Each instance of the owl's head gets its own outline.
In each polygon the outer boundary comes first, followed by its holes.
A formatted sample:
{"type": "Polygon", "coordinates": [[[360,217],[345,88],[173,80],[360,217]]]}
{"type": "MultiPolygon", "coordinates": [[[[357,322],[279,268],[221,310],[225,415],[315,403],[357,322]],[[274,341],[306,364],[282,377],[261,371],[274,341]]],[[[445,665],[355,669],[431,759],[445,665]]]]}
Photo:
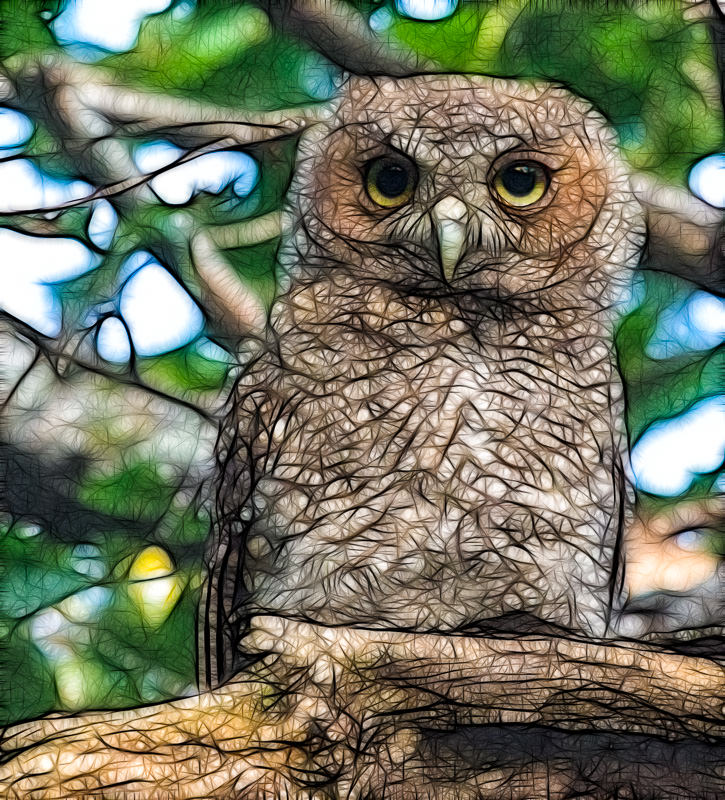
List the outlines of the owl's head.
{"type": "Polygon", "coordinates": [[[618,155],[614,136],[603,118],[583,101],[551,85],[461,75],[428,75],[395,80],[351,78],[346,83],[328,120],[307,132],[301,141],[298,167],[291,193],[294,230],[286,260],[302,277],[332,270],[352,273],[358,282],[382,282],[404,294],[510,300],[552,305],[543,295],[554,291],[566,305],[572,297],[560,287],[574,283],[577,296],[605,297],[614,275],[633,260],[641,245],[641,213],[630,192],[628,175],[618,155]]]}

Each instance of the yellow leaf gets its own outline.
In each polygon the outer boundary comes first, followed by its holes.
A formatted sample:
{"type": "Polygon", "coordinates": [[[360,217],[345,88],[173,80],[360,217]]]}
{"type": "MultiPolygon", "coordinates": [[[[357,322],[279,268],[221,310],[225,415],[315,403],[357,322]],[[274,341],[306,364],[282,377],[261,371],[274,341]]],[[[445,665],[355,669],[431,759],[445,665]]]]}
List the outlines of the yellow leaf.
{"type": "Polygon", "coordinates": [[[156,546],[149,546],[140,552],[135,559],[132,564],[129,571],[129,580],[134,581],[143,581],[163,577],[171,574],[174,570],[174,565],[169,554],[163,548],[156,546]]]}

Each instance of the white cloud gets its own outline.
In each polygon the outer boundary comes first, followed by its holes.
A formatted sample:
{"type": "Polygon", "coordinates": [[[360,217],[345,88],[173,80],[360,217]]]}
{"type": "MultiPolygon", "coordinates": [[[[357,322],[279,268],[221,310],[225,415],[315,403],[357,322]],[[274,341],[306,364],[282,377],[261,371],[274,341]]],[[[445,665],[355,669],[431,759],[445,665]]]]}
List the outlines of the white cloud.
{"type": "Polygon", "coordinates": [[[86,623],[95,619],[108,605],[112,599],[112,590],[106,587],[93,586],[71,595],[54,607],[43,609],[31,617],[29,628],[30,634],[35,644],[47,658],[61,660],[68,657],[72,652],[73,643],[87,640],[89,630],[86,623]]]}
{"type": "Polygon", "coordinates": [[[31,636],[37,640],[43,640],[55,635],[67,626],[67,620],[56,608],[49,608],[37,613],[32,619],[31,626],[31,636]]]}
{"type": "Polygon", "coordinates": [[[646,347],[645,353],[651,358],[664,359],[690,351],[708,350],[717,346],[725,340],[725,299],[716,296],[704,291],[693,292],[685,301],[669,307],[661,313],[657,327],[646,347]]]}
{"type": "Polygon", "coordinates": [[[119,281],[125,282],[132,275],[141,267],[147,264],[154,263],[158,263],[154,257],[148,251],[136,251],[129,256],[125,260],[120,266],[118,276],[119,281]]]}
{"type": "Polygon", "coordinates": [[[708,531],[699,529],[691,529],[680,532],[673,537],[678,547],[688,552],[706,552],[710,541],[710,537],[708,531]]]}
{"type": "Polygon", "coordinates": [[[209,360],[229,363],[233,360],[231,356],[228,352],[212,341],[205,337],[203,337],[196,342],[196,351],[205,358],[209,360]]]}
{"type": "Polygon", "coordinates": [[[65,0],[62,13],[51,23],[52,30],[59,42],[64,45],[91,45],[115,52],[127,51],[134,46],[142,21],[147,15],[165,10],[171,4],[171,0],[65,0]]]}
{"type": "Polygon", "coordinates": [[[305,58],[300,61],[299,70],[299,79],[301,87],[312,97],[318,100],[328,100],[333,96],[336,90],[336,71],[328,61],[316,53],[310,52],[305,58]]]}
{"type": "MultiPolygon", "coordinates": [[[[245,153],[237,151],[222,151],[202,155],[185,162],[162,173],[151,180],[149,186],[162,201],[171,205],[179,205],[187,203],[193,196],[203,191],[217,194],[231,183],[236,196],[244,197],[253,189],[258,177],[258,167],[253,158],[245,153]]],[[[140,146],[134,153],[134,160],[138,168],[144,173],[153,172],[181,158],[187,152],[166,141],[157,141],[140,146]]]]}
{"type": "Polygon", "coordinates": [[[112,205],[106,200],[100,200],[95,202],[91,216],[88,225],[88,235],[93,244],[102,249],[108,248],[112,241],[118,222],[118,216],[112,205]]]}
{"type": "Polygon", "coordinates": [[[0,211],[9,212],[33,209],[51,208],[85,196],[92,192],[92,188],[88,183],[77,180],[61,180],[52,178],[38,169],[34,163],[27,159],[17,158],[0,163],[0,211]]]}
{"type": "MultiPolygon", "coordinates": [[[[100,549],[96,545],[82,543],[75,546],[72,552],[70,562],[74,570],[79,573],[93,579],[100,579],[104,577],[107,571],[106,567],[103,561],[100,549]]],[[[84,597],[92,597],[89,595],[84,595],[84,597]]]]}
{"type": "Polygon", "coordinates": [[[33,132],[34,128],[32,121],[24,114],[13,109],[0,107],[0,148],[15,148],[24,143],[29,139],[33,132]]]}
{"type": "Polygon", "coordinates": [[[392,24],[394,20],[393,14],[389,8],[383,6],[372,13],[369,18],[368,23],[371,29],[377,32],[381,32],[387,30],[392,24]]]}
{"type": "Polygon", "coordinates": [[[56,606],[66,618],[75,623],[83,623],[91,620],[108,605],[112,597],[112,590],[106,587],[92,586],[68,597],[56,606]]]}
{"type": "Polygon", "coordinates": [[[442,19],[453,14],[458,4],[458,0],[396,0],[396,7],[399,13],[405,16],[415,19],[429,21],[442,19]]]}
{"type": "Polygon", "coordinates": [[[700,160],[692,169],[689,176],[689,185],[692,192],[706,203],[718,208],[725,208],[725,152],[708,156],[700,160]]]}
{"type": "Polygon", "coordinates": [[[174,8],[172,12],[172,17],[176,20],[183,20],[190,16],[195,10],[196,6],[194,0],[180,0],[174,8]]]}
{"type": "Polygon", "coordinates": [[[188,293],[164,267],[147,254],[143,254],[146,261],[127,280],[121,292],[119,307],[121,315],[129,330],[135,351],[142,356],[154,356],[180,347],[190,342],[200,334],[204,326],[204,318],[200,309],[188,293]]]}
{"type": "Polygon", "coordinates": [[[62,307],[54,283],[73,279],[98,266],[98,257],[88,248],[79,241],[69,238],[31,236],[0,227],[0,251],[3,255],[0,271],[0,308],[24,322],[46,336],[57,336],[61,329],[62,319],[62,307]]]}
{"type": "Polygon", "coordinates": [[[116,317],[107,317],[99,327],[96,340],[96,344],[99,355],[107,361],[114,363],[126,363],[131,357],[131,346],[126,328],[121,320],[116,317]]]}
{"type": "Polygon", "coordinates": [[[663,496],[676,496],[686,491],[697,475],[717,469],[725,457],[725,395],[718,395],[698,402],[687,411],[675,418],[657,422],[650,426],[636,443],[631,454],[631,466],[636,486],[646,492],[663,496]]]}
{"type": "Polygon", "coordinates": [[[144,173],[148,173],[160,169],[178,159],[182,157],[186,151],[164,140],[158,140],[156,141],[147,143],[140,145],[134,150],[133,159],[139,170],[144,173]]]}

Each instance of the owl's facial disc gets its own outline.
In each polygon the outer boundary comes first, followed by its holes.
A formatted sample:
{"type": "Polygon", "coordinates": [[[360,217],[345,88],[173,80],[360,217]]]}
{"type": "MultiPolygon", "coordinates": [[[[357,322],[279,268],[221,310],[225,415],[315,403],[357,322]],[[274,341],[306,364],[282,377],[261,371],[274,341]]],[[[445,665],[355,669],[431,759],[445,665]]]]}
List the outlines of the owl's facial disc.
{"type": "Polygon", "coordinates": [[[593,111],[561,90],[550,86],[457,76],[417,76],[408,80],[350,78],[330,120],[301,139],[296,181],[289,208],[297,227],[286,251],[298,274],[316,280],[324,275],[344,273],[362,284],[379,284],[400,294],[453,307],[468,306],[487,310],[499,302],[509,308],[547,302],[556,293],[590,291],[593,270],[607,267],[602,229],[613,244],[621,239],[615,216],[600,213],[611,200],[617,209],[630,197],[624,167],[619,164],[615,141],[593,111]]]}
{"type": "MultiPolygon", "coordinates": [[[[433,248],[431,254],[437,262],[444,284],[452,284],[458,267],[475,239],[481,244],[491,238],[484,233],[491,228],[491,216],[476,214],[474,201],[473,208],[464,201],[459,190],[436,201],[429,211],[433,240],[424,246],[433,248]]],[[[545,206],[551,181],[549,168],[536,160],[509,155],[490,170],[487,179],[492,197],[503,210],[520,214],[545,206]]],[[[362,172],[364,185],[368,200],[381,211],[392,213],[416,201],[419,179],[418,165],[404,153],[390,152],[367,161],[362,172]]]]}

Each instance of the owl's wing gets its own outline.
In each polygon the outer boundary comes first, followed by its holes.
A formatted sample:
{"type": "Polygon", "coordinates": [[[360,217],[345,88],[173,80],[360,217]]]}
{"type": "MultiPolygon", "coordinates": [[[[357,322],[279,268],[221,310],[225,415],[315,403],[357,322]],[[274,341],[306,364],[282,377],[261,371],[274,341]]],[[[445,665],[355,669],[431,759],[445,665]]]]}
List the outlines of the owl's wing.
{"type": "Polygon", "coordinates": [[[206,590],[200,612],[203,623],[200,627],[200,685],[217,687],[243,667],[243,660],[237,646],[243,634],[246,623],[247,592],[243,580],[245,541],[255,518],[254,492],[256,483],[270,455],[271,435],[279,415],[282,404],[275,388],[278,384],[279,367],[273,352],[261,345],[231,393],[225,418],[221,424],[217,441],[217,480],[214,509],[214,531],[208,545],[206,590]]]}

